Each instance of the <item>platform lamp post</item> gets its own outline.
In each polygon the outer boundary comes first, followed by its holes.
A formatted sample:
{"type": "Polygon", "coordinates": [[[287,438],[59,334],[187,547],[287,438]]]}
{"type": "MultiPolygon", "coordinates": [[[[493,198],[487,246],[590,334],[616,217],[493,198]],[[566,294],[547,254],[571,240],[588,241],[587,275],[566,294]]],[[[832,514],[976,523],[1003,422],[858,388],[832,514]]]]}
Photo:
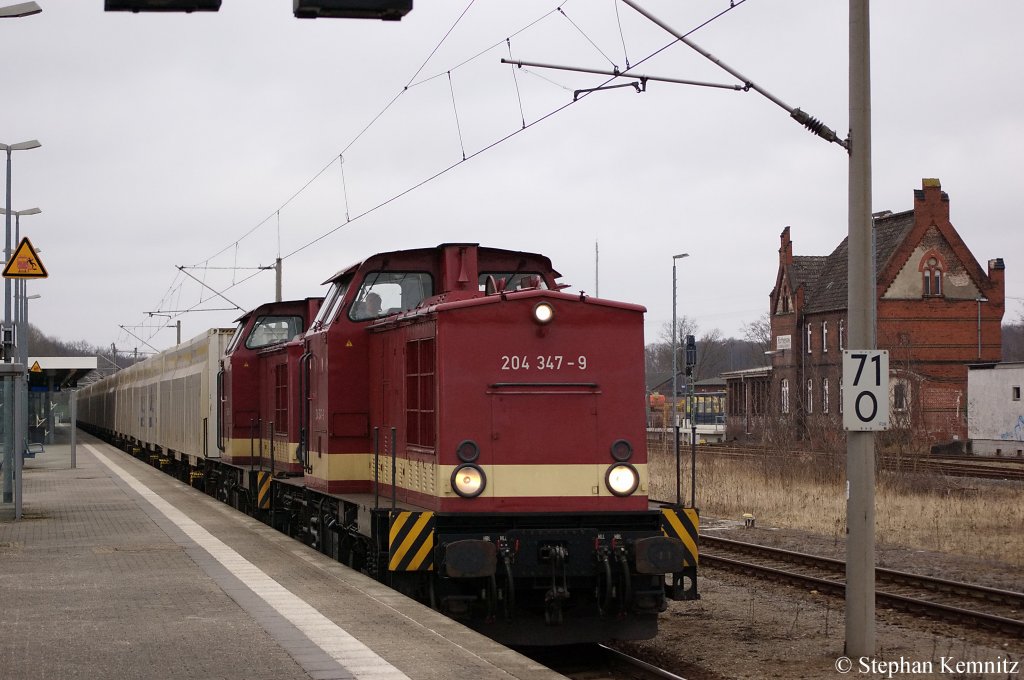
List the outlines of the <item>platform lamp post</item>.
{"type": "MultiPolygon", "coordinates": [[[[5,379],[3,389],[3,429],[4,433],[3,502],[8,503],[15,501],[14,496],[15,479],[14,475],[16,438],[14,433],[16,401],[21,402],[21,396],[14,393],[12,381],[5,379]]],[[[13,151],[37,148],[42,145],[36,139],[14,144],[0,144],[0,149],[7,153],[6,173],[5,250],[5,263],[9,262],[11,257],[11,218],[12,156],[13,151]]],[[[11,324],[11,280],[5,278],[4,285],[5,294],[3,336],[4,362],[12,361],[8,348],[13,345],[14,339],[11,324]]],[[[0,16],[25,16],[25,14],[3,14],[10,10],[18,9],[20,5],[0,9],[0,16]]],[[[29,11],[33,8],[23,8],[19,11],[29,11]]]]}
{"type": "Polygon", "coordinates": [[[681,507],[681,466],[679,428],[677,409],[678,380],[677,355],[677,264],[677,260],[688,257],[688,252],[672,256],[672,330],[671,343],[672,377],[671,414],[672,420],[676,475],[676,505],[681,507]]]}

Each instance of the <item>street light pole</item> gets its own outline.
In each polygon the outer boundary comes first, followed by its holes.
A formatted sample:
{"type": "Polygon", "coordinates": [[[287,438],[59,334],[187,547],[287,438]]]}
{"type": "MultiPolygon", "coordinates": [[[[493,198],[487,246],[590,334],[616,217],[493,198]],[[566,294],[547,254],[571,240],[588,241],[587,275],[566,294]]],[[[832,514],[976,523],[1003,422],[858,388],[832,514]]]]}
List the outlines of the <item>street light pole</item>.
{"type": "Polygon", "coordinates": [[[679,429],[677,413],[677,396],[678,392],[677,383],[678,374],[677,361],[677,292],[677,260],[688,257],[688,252],[672,256],[672,331],[671,344],[672,366],[672,384],[671,407],[676,474],[676,505],[681,507],[681,467],[679,429]]]}
{"type": "MultiPolygon", "coordinates": [[[[21,402],[21,395],[15,395],[13,380],[4,378],[3,393],[3,439],[4,449],[3,462],[3,503],[14,502],[15,470],[15,461],[21,462],[20,456],[15,458],[16,440],[14,429],[16,422],[16,401],[21,402]]],[[[6,151],[7,157],[6,167],[5,252],[5,264],[9,262],[11,257],[11,227],[12,151],[36,148],[42,146],[36,139],[9,145],[0,143],[0,150],[6,151]]],[[[4,336],[11,332],[11,287],[9,278],[5,278],[4,285],[5,298],[4,303],[4,321],[3,330],[4,336]]],[[[4,362],[14,359],[5,352],[4,362]]]]}

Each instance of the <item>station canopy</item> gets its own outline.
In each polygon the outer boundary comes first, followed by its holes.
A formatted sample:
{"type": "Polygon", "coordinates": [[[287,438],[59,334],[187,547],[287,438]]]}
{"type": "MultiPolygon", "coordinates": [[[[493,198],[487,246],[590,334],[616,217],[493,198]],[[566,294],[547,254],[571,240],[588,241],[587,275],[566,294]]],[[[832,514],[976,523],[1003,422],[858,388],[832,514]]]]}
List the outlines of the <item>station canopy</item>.
{"type": "Polygon", "coordinates": [[[97,357],[29,357],[27,361],[29,390],[38,391],[58,391],[77,387],[78,381],[97,369],[97,357]]]}

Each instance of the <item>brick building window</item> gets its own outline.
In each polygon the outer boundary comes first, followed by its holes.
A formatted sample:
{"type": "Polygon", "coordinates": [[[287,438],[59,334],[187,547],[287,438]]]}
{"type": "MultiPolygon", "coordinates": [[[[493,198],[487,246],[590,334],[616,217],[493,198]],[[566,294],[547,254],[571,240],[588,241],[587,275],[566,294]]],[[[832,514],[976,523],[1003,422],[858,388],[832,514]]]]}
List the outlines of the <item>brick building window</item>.
{"type": "Polygon", "coordinates": [[[923,295],[926,297],[942,297],[943,279],[942,265],[936,256],[932,255],[926,259],[922,268],[923,295]]]}
{"type": "Polygon", "coordinates": [[[822,414],[828,414],[830,405],[829,388],[829,378],[822,378],[822,414]]]}
{"type": "Polygon", "coordinates": [[[840,351],[844,350],[845,346],[845,320],[840,318],[838,325],[838,347],[840,351]]]}
{"type": "Polygon", "coordinates": [[[813,380],[808,378],[807,383],[806,412],[809,414],[813,413],[813,380]]]}
{"type": "Polygon", "coordinates": [[[1012,386],[1012,401],[1021,401],[1021,386],[1012,386]]]}
{"type": "Polygon", "coordinates": [[[787,414],[790,412],[790,404],[789,383],[788,379],[781,379],[781,409],[782,413],[787,414]]]}
{"type": "Polygon", "coordinates": [[[828,325],[827,321],[822,321],[821,327],[822,339],[822,349],[823,353],[828,353],[828,325]]]}
{"type": "Polygon", "coordinates": [[[838,410],[839,414],[843,414],[843,382],[841,377],[838,383],[839,388],[838,401],[838,410]]]}
{"type": "Polygon", "coordinates": [[[806,327],[806,350],[807,354],[812,354],[812,327],[809,322],[806,327]]]}
{"type": "Polygon", "coordinates": [[[906,385],[901,382],[896,382],[893,387],[893,410],[896,412],[905,412],[907,409],[907,400],[906,385]]]}

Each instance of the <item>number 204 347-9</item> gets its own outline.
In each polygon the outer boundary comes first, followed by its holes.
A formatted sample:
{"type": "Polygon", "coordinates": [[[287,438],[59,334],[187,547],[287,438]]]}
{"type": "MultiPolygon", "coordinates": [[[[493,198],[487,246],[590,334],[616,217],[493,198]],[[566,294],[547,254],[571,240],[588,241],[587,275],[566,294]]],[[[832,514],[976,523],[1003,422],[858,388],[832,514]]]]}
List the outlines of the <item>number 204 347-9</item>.
{"type": "Polygon", "coordinates": [[[501,371],[519,371],[523,370],[548,371],[558,370],[564,368],[583,370],[587,368],[588,361],[586,355],[580,355],[572,357],[566,357],[562,355],[538,355],[534,356],[520,355],[502,355],[500,361],[501,371]]]}

